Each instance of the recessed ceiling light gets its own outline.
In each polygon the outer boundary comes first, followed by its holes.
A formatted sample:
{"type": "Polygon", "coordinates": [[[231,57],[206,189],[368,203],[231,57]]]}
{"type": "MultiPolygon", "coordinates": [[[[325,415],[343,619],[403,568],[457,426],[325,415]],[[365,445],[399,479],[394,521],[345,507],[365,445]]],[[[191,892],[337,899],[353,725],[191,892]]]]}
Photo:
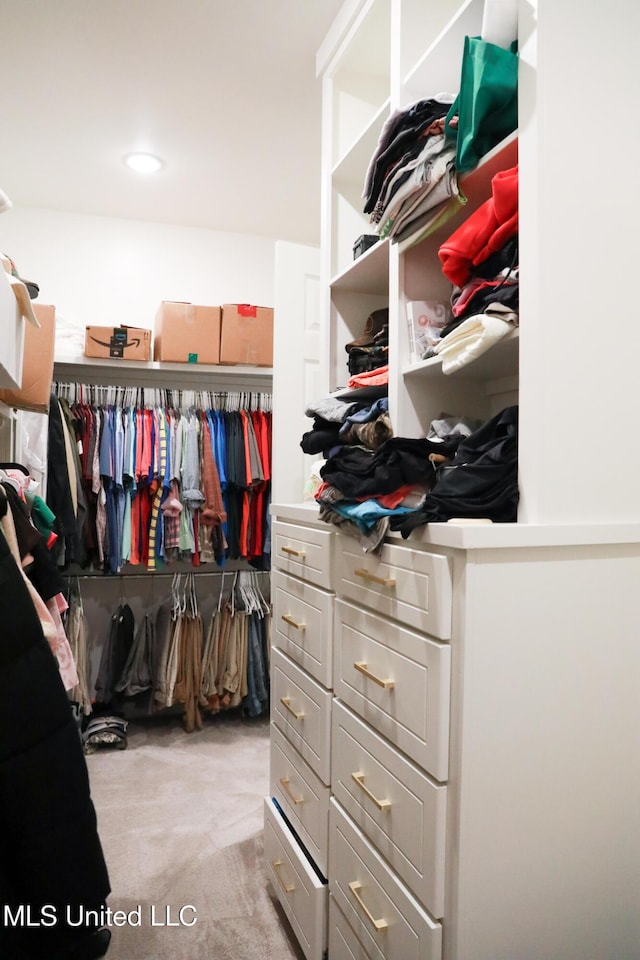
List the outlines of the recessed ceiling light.
{"type": "Polygon", "coordinates": [[[164,161],[160,158],[151,154],[141,153],[133,153],[124,157],[124,163],[131,169],[137,172],[147,174],[158,172],[164,165],[164,161]]]}

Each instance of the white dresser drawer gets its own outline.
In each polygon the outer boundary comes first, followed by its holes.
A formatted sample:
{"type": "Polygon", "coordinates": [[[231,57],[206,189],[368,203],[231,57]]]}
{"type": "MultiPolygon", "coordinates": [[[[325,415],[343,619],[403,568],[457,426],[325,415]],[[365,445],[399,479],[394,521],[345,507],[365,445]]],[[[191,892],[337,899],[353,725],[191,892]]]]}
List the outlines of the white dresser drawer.
{"type": "Polygon", "coordinates": [[[329,917],[328,954],[331,960],[376,960],[383,956],[377,949],[372,953],[368,953],[364,945],[358,938],[341,910],[337,905],[335,897],[329,895],[329,917]]]}
{"type": "Polygon", "coordinates": [[[442,639],[449,639],[451,635],[452,587],[450,560],[444,556],[385,543],[377,555],[364,555],[354,540],[341,534],[336,542],[336,593],[408,625],[442,639]]]}
{"type": "Polygon", "coordinates": [[[264,846],[265,860],[269,876],[287,917],[308,960],[323,960],[323,953],[326,948],[327,924],[327,886],[320,880],[304,855],[271,798],[266,797],[264,803],[264,846]]]}
{"type": "Polygon", "coordinates": [[[270,774],[270,794],[275,797],[323,875],[327,877],[329,788],[325,786],[273,723],[271,729],[270,774]]]}
{"type": "Polygon", "coordinates": [[[273,621],[273,643],[289,656],[326,687],[332,687],[332,656],[331,633],[333,622],[333,595],[278,571],[273,571],[272,577],[273,621]]]}
{"type": "Polygon", "coordinates": [[[364,947],[368,957],[381,957],[387,960],[440,960],[442,951],[442,926],[427,914],[404,885],[390,869],[356,826],[332,799],[330,805],[330,862],[332,866],[330,884],[330,892],[364,947]]]}
{"type": "Polygon", "coordinates": [[[334,637],[334,693],[366,720],[394,745],[403,751],[439,781],[447,780],[448,770],[449,710],[450,696],[450,647],[415,633],[342,601],[336,601],[334,637]]]}
{"type": "Polygon", "coordinates": [[[333,532],[276,521],[272,525],[272,564],[279,569],[331,591],[333,583],[331,560],[332,556],[333,532]]]}
{"type": "Polygon", "coordinates": [[[444,911],[444,882],[446,823],[446,787],[432,780],[384,740],[340,702],[335,700],[332,709],[332,791],[346,811],[435,918],[442,918],[444,911]]]}
{"type": "Polygon", "coordinates": [[[307,762],[325,785],[330,785],[330,721],[332,694],[321,686],[276,648],[273,648],[271,658],[271,719],[307,762]]]}

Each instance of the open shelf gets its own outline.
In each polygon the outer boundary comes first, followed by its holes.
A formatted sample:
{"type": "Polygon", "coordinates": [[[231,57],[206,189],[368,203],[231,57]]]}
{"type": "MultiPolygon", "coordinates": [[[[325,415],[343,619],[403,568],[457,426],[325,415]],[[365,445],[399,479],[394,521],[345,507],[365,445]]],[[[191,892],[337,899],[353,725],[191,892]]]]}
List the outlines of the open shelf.
{"type": "Polygon", "coordinates": [[[442,362],[440,357],[434,357],[424,360],[415,362],[404,367],[401,374],[405,377],[413,377],[417,376],[435,378],[441,377],[453,381],[457,379],[478,380],[486,381],[509,377],[517,375],[519,354],[519,328],[515,328],[496,343],[486,352],[470,363],[451,374],[444,374],[442,370],[442,362]]]}
{"type": "Polygon", "coordinates": [[[389,286],[389,240],[383,240],[378,242],[332,279],[330,285],[332,290],[367,293],[382,295],[388,294],[389,286]]]}
{"type": "Polygon", "coordinates": [[[271,391],[273,376],[272,368],[243,365],[214,365],[108,359],[83,357],[61,358],[55,361],[53,379],[59,381],[81,382],[91,384],[111,384],[127,386],[154,387],[173,387],[180,389],[223,391],[234,390],[271,391]]]}

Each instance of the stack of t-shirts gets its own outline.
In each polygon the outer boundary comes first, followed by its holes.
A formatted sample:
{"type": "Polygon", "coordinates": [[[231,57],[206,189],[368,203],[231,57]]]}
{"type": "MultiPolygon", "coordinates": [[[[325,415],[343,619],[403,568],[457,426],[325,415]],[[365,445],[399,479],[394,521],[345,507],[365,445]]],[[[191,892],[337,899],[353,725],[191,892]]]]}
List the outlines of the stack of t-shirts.
{"type": "Polygon", "coordinates": [[[420,228],[426,229],[432,223],[441,222],[442,216],[452,212],[465,200],[459,193],[455,166],[456,144],[445,136],[444,127],[446,115],[454,98],[449,94],[438,94],[433,98],[421,100],[404,109],[394,111],[385,124],[367,171],[363,193],[365,201],[364,209],[381,238],[389,237],[397,242],[420,228]]]}
{"type": "Polygon", "coordinates": [[[475,359],[508,333],[519,321],[518,222],[518,166],[496,174],[492,181],[492,196],[443,243],[439,251],[445,276],[455,285],[452,300],[452,318],[442,329],[440,341],[432,351],[442,358],[443,373],[451,373],[475,359]]]}

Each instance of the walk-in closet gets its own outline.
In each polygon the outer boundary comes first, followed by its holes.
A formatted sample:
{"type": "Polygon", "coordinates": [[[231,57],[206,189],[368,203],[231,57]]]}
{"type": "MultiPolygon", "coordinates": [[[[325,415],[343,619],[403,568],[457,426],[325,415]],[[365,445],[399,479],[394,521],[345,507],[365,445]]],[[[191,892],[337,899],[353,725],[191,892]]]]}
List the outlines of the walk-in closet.
{"type": "Polygon", "coordinates": [[[635,156],[640,6],[628,0],[572,5],[524,0],[119,0],[24,0],[5,12],[0,69],[4,95],[0,210],[0,960],[613,960],[640,960],[640,653],[640,515],[637,483],[635,319],[628,278],[635,276],[636,187],[602,175],[606,155],[623,156],[622,178],[635,156]]]}

